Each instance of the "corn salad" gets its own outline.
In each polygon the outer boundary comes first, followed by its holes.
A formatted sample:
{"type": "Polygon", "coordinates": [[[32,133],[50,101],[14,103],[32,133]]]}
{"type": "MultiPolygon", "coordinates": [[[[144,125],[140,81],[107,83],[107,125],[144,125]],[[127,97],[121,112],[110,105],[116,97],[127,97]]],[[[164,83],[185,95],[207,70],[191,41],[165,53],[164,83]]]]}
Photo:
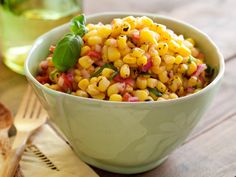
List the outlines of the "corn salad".
{"type": "Polygon", "coordinates": [[[56,69],[52,61],[52,57],[56,46],[52,45],[49,49],[50,53],[46,60],[42,61],[39,66],[40,70],[36,78],[40,83],[51,89],[82,97],[113,101],[139,102],[142,101],[159,101],[173,99],[195,93],[202,89],[209,84],[211,77],[208,66],[204,63],[204,55],[196,46],[194,39],[190,38],[186,38],[182,35],[178,35],[164,25],[156,23],[146,16],[138,17],[129,16],[122,19],[118,18],[113,20],[110,24],[87,24],[86,27],[88,31],[83,37],[83,45],[76,65],[65,72],[61,72],[56,69]]]}

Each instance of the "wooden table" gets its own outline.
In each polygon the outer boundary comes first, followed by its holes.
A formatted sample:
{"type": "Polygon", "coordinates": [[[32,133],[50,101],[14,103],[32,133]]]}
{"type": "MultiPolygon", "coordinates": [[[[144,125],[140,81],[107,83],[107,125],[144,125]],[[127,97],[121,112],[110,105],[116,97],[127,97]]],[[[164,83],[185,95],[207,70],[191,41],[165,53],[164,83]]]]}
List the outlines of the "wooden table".
{"type": "MultiPolygon", "coordinates": [[[[147,0],[143,1],[131,0],[122,1],[112,0],[101,0],[97,1],[91,0],[85,0],[85,11],[87,14],[105,11],[137,11],[157,13],[171,16],[186,21],[207,33],[217,44],[225,57],[226,69],[224,80],[222,85],[210,109],[182,146],[173,152],[169,157],[167,161],[157,168],[149,172],[141,174],[126,176],[148,177],[236,177],[236,83],[235,79],[236,77],[236,24],[235,20],[236,16],[236,1],[232,0],[207,0],[209,1],[201,0],[197,1],[181,0],[166,1],[158,0],[147,0]]],[[[0,101],[4,103],[15,113],[19,105],[19,103],[26,88],[26,81],[24,77],[16,74],[9,70],[2,64],[0,64],[0,101]]],[[[123,177],[127,175],[113,174],[101,170],[95,169],[100,176],[105,177],[123,177]]]]}

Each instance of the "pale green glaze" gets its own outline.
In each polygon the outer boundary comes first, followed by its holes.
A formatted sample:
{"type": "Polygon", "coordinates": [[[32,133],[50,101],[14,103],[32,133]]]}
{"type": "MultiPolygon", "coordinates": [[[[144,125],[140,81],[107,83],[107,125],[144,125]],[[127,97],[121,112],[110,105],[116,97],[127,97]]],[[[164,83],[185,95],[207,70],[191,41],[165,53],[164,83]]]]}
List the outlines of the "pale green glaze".
{"type": "MultiPolygon", "coordinates": [[[[123,103],[96,100],[92,99],[82,98],[54,91],[47,88],[39,84],[33,77],[36,74],[39,62],[47,56],[49,46],[63,36],[68,29],[68,24],[55,29],[47,33],[36,41],[30,53],[25,66],[26,75],[30,83],[33,87],[43,105],[47,110],[51,119],[64,133],[80,158],[86,162],[92,165],[109,171],[121,173],[136,173],[146,171],[151,169],[162,163],[167,156],[183,142],[208,108],[214,97],[222,79],[224,70],[224,63],[223,58],[219,51],[211,40],[204,34],[195,28],[184,23],[165,17],[160,16],[153,14],[132,14],[138,16],[146,15],[158,22],[166,25],[177,33],[194,38],[201,49],[206,55],[207,63],[217,69],[214,81],[201,91],[195,94],[174,100],[161,102],[123,103]]],[[[96,23],[100,21],[104,23],[109,23],[113,18],[131,15],[130,13],[109,13],[90,16],[88,18],[88,22],[96,23]]]]}

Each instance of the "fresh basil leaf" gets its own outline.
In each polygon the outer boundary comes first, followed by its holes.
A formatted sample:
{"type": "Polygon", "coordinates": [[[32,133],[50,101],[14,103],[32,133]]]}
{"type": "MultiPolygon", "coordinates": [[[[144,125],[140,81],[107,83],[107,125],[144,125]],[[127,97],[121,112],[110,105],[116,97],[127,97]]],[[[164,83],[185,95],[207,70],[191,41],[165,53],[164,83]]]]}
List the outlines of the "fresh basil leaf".
{"type": "Polygon", "coordinates": [[[153,93],[154,95],[159,97],[163,95],[162,94],[158,89],[154,88],[148,88],[149,92],[153,93]]]}
{"type": "Polygon", "coordinates": [[[54,51],[52,61],[57,69],[60,71],[65,71],[72,67],[76,64],[78,58],[79,58],[82,45],[83,45],[83,41],[80,36],[78,36],[68,33],[70,34],[65,35],[58,43],[54,51]]]}
{"type": "Polygon", "coordinates": [[[71,25],[70,28],[71,32],[82,37],[85,33],[87,33],[88,30],[87,29],[85,25],[86,21],[85,17],[82,13],[82,15],[74,17],[71,21],[71,25]]]}

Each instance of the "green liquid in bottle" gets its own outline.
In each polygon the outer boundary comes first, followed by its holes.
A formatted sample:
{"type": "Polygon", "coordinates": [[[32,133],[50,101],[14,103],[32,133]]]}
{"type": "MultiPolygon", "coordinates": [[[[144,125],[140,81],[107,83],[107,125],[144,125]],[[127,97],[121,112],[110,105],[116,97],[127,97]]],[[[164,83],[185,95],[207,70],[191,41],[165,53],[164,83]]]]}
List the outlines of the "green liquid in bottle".
{"type": "MultiPolygon", "coordinates": [[[[36,38],[53,28],[67,22],[75,15],[80,12],[82,3],[74,0],[22,0],[18,0],[16,4],[7,4],[8,6],[4,4],[0,11],[1,15],[0,34],[2,39],[0,40],[2,47],[1,51],[3,55],[3,62],[10,68],[17,73],[24,74],[24,62],[30,49],[32,44],[36,38]]],[[[7,2],[12,0],[6,0],[7,2]]]]}

